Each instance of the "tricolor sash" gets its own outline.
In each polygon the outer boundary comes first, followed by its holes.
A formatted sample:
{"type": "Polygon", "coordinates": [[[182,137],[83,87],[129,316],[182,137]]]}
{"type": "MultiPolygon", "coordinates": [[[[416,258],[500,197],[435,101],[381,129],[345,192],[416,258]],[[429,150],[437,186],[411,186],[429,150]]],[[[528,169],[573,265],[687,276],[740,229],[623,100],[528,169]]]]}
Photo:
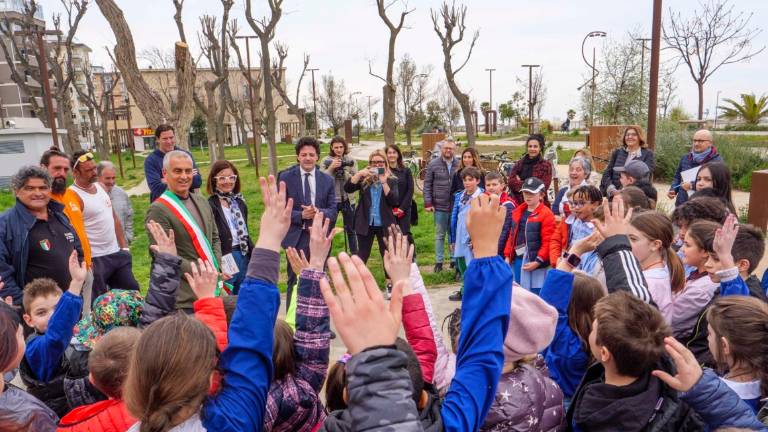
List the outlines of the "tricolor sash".
{"type": "MultiPolygon", "coordinates": [[[[210,243],[201,228],[188,210],[175,194],[167,190],[156,200],[166,207],[181,222],[189,236],[196,251],[199,257],[206,261],[210,262],[219,273],[221,271],[220,266],[210,243]]],[[[216,296],[222,296],[222,291],[227,295],[231,294],[231,286],[219,279],[216,296]]]]}

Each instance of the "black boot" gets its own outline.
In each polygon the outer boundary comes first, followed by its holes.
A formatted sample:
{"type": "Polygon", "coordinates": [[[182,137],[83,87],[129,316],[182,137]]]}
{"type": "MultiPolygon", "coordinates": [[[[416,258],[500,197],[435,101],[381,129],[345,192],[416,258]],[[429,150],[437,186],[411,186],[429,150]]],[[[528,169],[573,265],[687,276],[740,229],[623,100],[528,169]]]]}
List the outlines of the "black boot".
{"type": "Polygon", "coordinates": [[[442,271],[443,269],[443,264],[441,263],[436,263],[433,271],[434,273],[438,273],[442,271]]]}
{"type": "Polygon", "coordinates": [[[461,301],[463,297],[461,290],[458,290],[449,296],[449,300],[452,301],[461,301]]]}

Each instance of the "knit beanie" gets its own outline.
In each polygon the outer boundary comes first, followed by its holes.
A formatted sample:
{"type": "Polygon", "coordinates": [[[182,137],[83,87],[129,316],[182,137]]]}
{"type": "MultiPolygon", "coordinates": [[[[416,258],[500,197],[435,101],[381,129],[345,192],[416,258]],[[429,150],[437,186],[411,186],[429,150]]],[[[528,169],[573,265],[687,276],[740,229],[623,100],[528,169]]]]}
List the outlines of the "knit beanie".
{"type": "Polygon", "coordinates": [[[526,356],[540,352],[549,345],[555,334],[558,315],[557,310],[548,304],[537,295],[513,283],[509,326],[503,347],[505,362],[514,362],[526,356]]]}

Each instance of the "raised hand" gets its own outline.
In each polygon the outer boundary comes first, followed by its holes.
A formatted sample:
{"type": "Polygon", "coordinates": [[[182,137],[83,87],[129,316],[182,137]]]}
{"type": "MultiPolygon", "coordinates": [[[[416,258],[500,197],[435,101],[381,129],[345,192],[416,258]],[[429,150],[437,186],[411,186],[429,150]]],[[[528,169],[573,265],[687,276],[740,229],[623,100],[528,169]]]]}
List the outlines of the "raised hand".
{"type": "Polygon", "coordinates": [[[300,274],[302,270],[311,266],[307,259],[303,251],[297,250],[292,247],[286,248],[286,256],[289,264],[293,270],[295,274],[300,274]]]}
{"type": "Polygon", "coordinates": [[[498,244],[506,214],[506,209],[499,205],[499,196],[481,194],[469,202],[471,207],[467,219],[467,227],[471,240],[473,248],[473,253],[475,258],[483,258],[497,255],[498,244]]]}
{"type": "Polygon", "coordinates": [[[607,198],[603,198],[603,209],[605,222],[601,222],[596,219],[592,221],[597,229],[605,239],[615,235],[627,235],[633,210],[632,208],[628,209],[625,215],[625,208],[622,197],[619,195],[613,198],[612,203],[609,203],[607,198]]]}
{"type": "Polygon", "coordinates": [[[329,231],[330,219],[325,217],[321,211],[317,211],[314,215],[313,222],[310,231],[310,237],[309,244],[310,254],[309,267],[315,270],[322,271],[325,265],[325,262],[331,248],[334,236],[344,229],[334,227],[329,231]]]}
{"type": "Polygon", "coordinates": [[[71,280],[68,291],[75,295],[80,295],[87,273],[87,267],[85,261],[79,262],[77,251],[73,250],[70,255],[68,263],[71,280]]]}
{"type": "Polygon", "coordinates": [[[722,269],[726,269],[734,267],[734,260],[732,254],[732,250],[739,228],[739,224],[735,215],[729,213],[722,227],[716,230],[713,242],[713,249],[721,265],[722,269]]]}
{"type": "Polygon", "coordinates": [[[604,239],[599,231],[595,230],[588,236],[578,240],[573,243],[569,251],[579,256],[585,253],[595,250],[604,239]]]}
{"type": "Polygon", "coordinates": [[[350,257],[345,253],[340,253],[338,260],[332,257],[328,261],[329,272],[336,292],[335,296],[327,279],[321,280],[321,290],[339,335],[350,353],[354,355],[369,347],[393,344],[400,328],[402,316],[402,284],[398,284],[393,287],[391,299],[388,306],[373,276],[360,258],[356,256],[350,257]],[[348,281],[344,279],[339,262],[344,268],[348,281]]]}
{"type": "Polygon", "coordinates": [[[184,275],[190,286],[190,287],[198,299],[214,297],[218,283],[218,273],[211,262],[198,258],[198,266],[191,260],[190,265],[192,273],[185,273],[184,275]]]}
{"type": "Polygon", "coordinates": [[[262,198],[264,205],[264,210],[262,214],[260,225],[259,235],[256,246],[257,248],[272,250],[276,252],[280,252],[280,245],[290,226],[291,220],[291,213],[293,202],[292,198],[286,199],[286,188],[284,182],[280,182],[278,189],[274,175],[270,175],[267,180],[263,177],[259,178],[262,198]]]}
{"type": "Polygon", "coordinates": [[[177,251],[175,241],[175,235],[173,230],[169,229],[167,234],[160,224],[152,220],[151,220],[146,224],[147,229],[154,240],[156,244],[149,247],[154,253],[166,253],[177,257],[177,251]]]}
{"type": "Polygon", "coordinates": [[[393,286],[400,281],[408,281],[410,274],[411,265],[413,258],[414,246],[410,244],[407,236],[402,234],[401,230],[395,225],[389,226],[389,235],[387,243],[387,249],[384,255],[384,266],[387,273],[391,279],[393,286]]]}
{"type": "Polygon", "coordinates": [[[682,392],[689,391],[699,380],[703,373],[702,369],[692,352],[679,342],[673,337],[665,337],[665,348],[675,363],[677,374],[673,376],[666,372],[661,370],[655,370],[651,373],[664,382],[673,389],[682,392]]]}

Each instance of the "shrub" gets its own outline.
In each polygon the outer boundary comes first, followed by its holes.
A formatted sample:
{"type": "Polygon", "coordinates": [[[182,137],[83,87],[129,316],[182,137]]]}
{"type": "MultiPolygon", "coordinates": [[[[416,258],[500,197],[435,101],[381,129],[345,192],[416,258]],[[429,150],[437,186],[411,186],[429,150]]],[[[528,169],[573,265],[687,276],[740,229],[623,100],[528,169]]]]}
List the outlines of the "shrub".
{"type": "Polygon", "coordinates": [[[551,134],[552,130],[552,126],[550,121],[546,120],[541,120],[539,124],[539,132],[546,135],[551,134]]]}

